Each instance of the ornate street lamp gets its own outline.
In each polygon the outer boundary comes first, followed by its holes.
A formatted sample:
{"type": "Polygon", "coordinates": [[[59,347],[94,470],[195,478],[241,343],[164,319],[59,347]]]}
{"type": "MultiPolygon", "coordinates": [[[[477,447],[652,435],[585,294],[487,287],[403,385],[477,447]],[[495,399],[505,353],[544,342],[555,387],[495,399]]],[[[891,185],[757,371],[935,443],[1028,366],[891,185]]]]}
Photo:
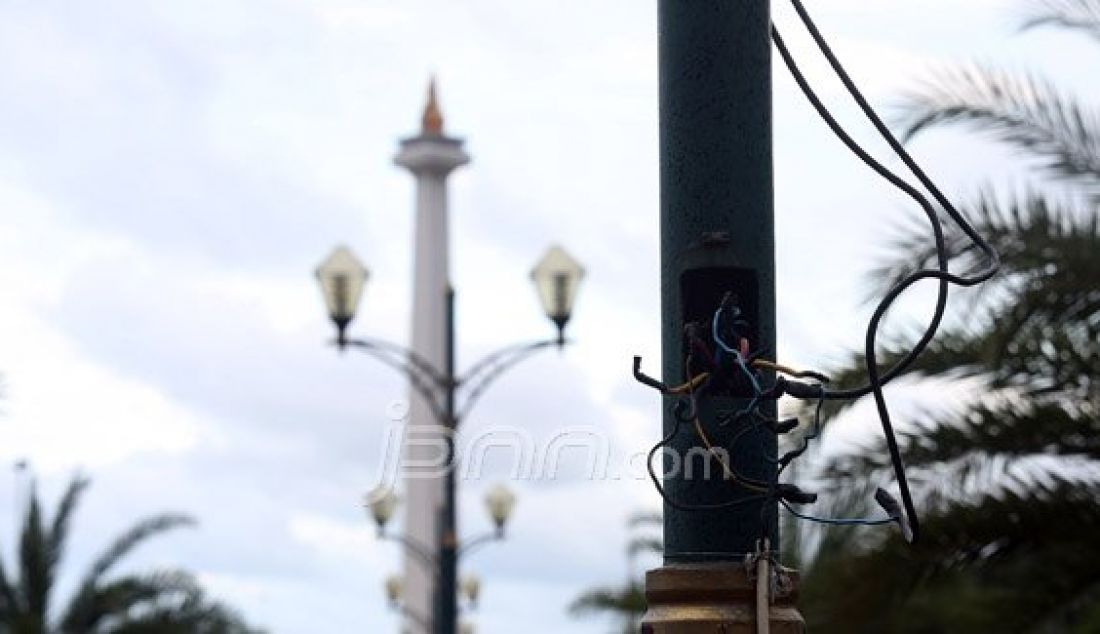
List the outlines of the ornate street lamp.
{"type": "Polygon", "coordinates": [[[496,486],[488,492],[485,499],[486,507],[499,535],[503,536],[506,523],[510,516],[516,502],[516,496],[505,486],[501,484],[496,486]]]}
{"type": "Polygon", "coordinates": [[[384,587],[388,604],[392,607],[398,607],[401,603],[403,588],[403,579],[397,575],[391,575],[386,578],[384,587]]]}
{"type": "Polygon", "coordinates": [[[340,346],[344,345],[346,328],[354,318],[366,282],[370,273],[347,247],[339,246],[322,262],[315,272],[329,315],[337,329],[337,340],[340,346]]]}
{"type": "MultiPolygon", "coordinates": [[[[412,350],[384,340],[348,337],[346,330],[355,315],[369,272],[347,247],[339,247],[318,267],[316,274],[329,315],[336,327],[336,344],[342,350],[350,347],[365,352],[406,376],[439,425],[447,430],[448,456],[454,456],[454,433],[481,396],[507,370],[538,351],[566,344],[564,329],[571,316],[579,285],[584,275],[584,268],[562,248],[550,248],[534,268],[531,276],[544,311],[557,327],[556,338],[511,345],[485,356],[460,375],[455,372],[454,293],[452,288],[446,291],[447,316],[443,354],[444,367],[440,367],[412,350]]],[[[431,619],[438,631],[453,634],[457,621],[457,559],[479,545],[503,538],[505,524],[515,504],[515,495],[503,488],[493,489],[486,501],[495,529],[492,533],[459,544],[456,527],[457,487],[452,464],[444,476],[444,494],[438,543],[430,546],[386,533],[385,526],[395,511],[398,501],[393,491],[375,491],[366,501],[367,509],[378,526],[380,536],[402,543],[435,573],[438,583],[437,601],[431,619]]]]}
{"type": "Polygon", "coordinates": [[[388,605],[390,609],[415,622],[426,630],[430,630],[432,625],[427,616],[418,613],[405,604],[404,599],[404,581],[401,576],[394,574],[386,578],[384,584],[384,590],[388,605]]]}
{"type": "MultiPolygon", "coordinates": [[[[390,609],[418,623],[426,629],[430,629],[431,624],[425,616],[410,609],[404,602],[404,580],[400,575],[392,574],[386,577],[383,586],[387,604],[390,609]]],[[[471,574],[464,578],[460,587],[461,596],[465,601],[462,611],[475,611],[481,594],[481,580],[475,575],[471,574]]],[[[460,632],[465,632],[465,629],[460,629],[460,632]]]]}
{"type": "Polygon", "coordinates": [[[383,534],[387,523],[392,517],[399,503],[399,498],[391,488],[379,486],[366,495],[364,499],[364,506],[370,513],[377,525],[379,534],[383,534]]]}
{"type": "MultiPolygon", "coordinates": [[[[376,524],[379,538],[400,543],[407,547],[431,570],[435,571],[439,566],[439,559],[426,544],[422,544],[402,534],[395,534],[387,531],[386,527],[400,503],[400,498],[390,487],[379,486],[364,496],[364,508],[376,524]]],[[[488,542],[502,540],[505,536],[505,526],[517,501],[516,495],[501,483],[489,490],[485,497],[486,509],[494,528],[489,532],[462,542],[456,545],[456,555],[461,556],[488,542]]]]}
{"type": "Polygon", "coordinates": [[[563,249],[553,245],[531,271],[531,277],[535,285],[537,293],[546,315],[556,324],[559,333],[558,344],[564,345],[564,328],[571,316],[574,302],[579,285],[585,274],[583,267],[563,249]]]}
{"type": "Polygon", "coordinates": [[[467,601],[471,609],[476,609],[481,593],[481,580],[477,575],[471,574],[462,579],[461,590],[467,601]]]}

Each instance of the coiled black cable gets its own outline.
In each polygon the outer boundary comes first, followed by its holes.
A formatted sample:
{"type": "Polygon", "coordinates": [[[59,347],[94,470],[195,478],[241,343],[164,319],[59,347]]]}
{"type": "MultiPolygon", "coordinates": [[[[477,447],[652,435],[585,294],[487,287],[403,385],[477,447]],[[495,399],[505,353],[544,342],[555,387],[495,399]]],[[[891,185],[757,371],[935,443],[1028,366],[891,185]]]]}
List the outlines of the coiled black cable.
{"type": "Polygon", "coordinates": [[[925,349],[938,330],[944,316],[949,284],[972,287],[993,277],[999,269],[999,256],[947,199],[882,121],[855,84],[822,35],[800,0],[790,0],[797,13],[830,65],[849,93],[880,134],[947,214],[987,257],[989,261],[986,268],[967,277],[949,273],[948,257],[939,216],[927,199],[917,190],[873,158],[847,134],[817,96],[801,72],[776,28],[772,25],[772,38],[789,71],[810,103],[838,138],[858,157],[874,171],[918,202],[932,223],[937,255],[937,269],[922,269],[911,274],[894,285],[879,302],[868,324],[865,345],[865,358],[868,375],[867,385],[853,389],[824,391],[824,399],[851,399],[873,394],[907,517],[912,530],[912,542],[919,537],[919,523],[883,390],[885,384],[906,370],[925,349]],[[921,337],[905,356],[883,374],[879,372],[876,354],[878,328],[886,312],[896,299],[913,284],[924,279],[939,280],[936,307],[928,325],[921,337]]]}

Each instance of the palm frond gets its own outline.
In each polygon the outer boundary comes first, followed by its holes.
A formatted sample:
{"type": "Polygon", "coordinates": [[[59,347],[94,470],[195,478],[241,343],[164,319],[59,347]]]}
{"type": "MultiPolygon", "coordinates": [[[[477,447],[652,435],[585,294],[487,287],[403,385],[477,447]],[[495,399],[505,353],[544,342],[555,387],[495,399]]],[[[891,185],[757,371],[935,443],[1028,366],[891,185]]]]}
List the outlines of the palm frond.
{"type": "MultiPolygon", "coordinates": [[[[799,569],[812,560],[807,551],[807,539],[811,526],[804,524],[791,514],[780,511],[778,524],[779,532],[779,553],[782,564],[791,568],[799,569]]],[[[785,476],[786,481],[799,484],[802,467],[796,459],[788,466],[785,476]]],[[[781,443],[781,453],[786,450],[781,443]]]]}
{"type": "Polygon", "coordinates": [[[573,601],[568,609],[573,616],[582,616],[595,613],[609,613],[619,615],[639,615],[644,613],[646,609],[646,604],[643,587],[638,584],[631,584],[622,588],[599,588],[586,592],[573,601]]]}
{"type": "Polygon", "coordinates": [[[66,632],[94,632],[104,621],[109,619],[124,620],[126,615],[143,606],[147,607],[175,596],[190,594],[199,591],[192,575],[179,571],[168,571],[139,576],[129,576],[98,586],[86,586],[74,597],[61,621],[62,630],[66,632]]]}
{"type": "MultiPolygon", "coordinates": [[[[643,553],[654,553],[659,554],[663,553],[663,541],[661,537],[645,534],[639,534],[631,537],[627,547],[628,556],[632,558],[643,553]]],[[[663,527],[663,517],[660,511],[642,511],[634,514],[628,519],[628,527],[635,529],[642,527],[654,527],[659,528],[663,527]]]]}
{"type": "MultiPolygon", "coordinates": [[[[1079,545],[1090,543],[1100,523],[1100,507],[1093,502],[1097,489],[1066,481],[1056,481],[1048,485],[1034,486],[1025,492],[983,496],[979,500],[953,504],[925,517],[924,539],[913,547],[894,536],[885,537],[877,547],[833,560],[831,564],[812,571],[806,582],[807,614],[812,614],[820,631],[870,631],[917,632],[911,624],[917,607],[939,617],[951,606],[1000,604],[1000,610],[977,610],[987,621],[975,631],[1027,631],[1027,624],[1039,622],[1054,609],[1100,581],[1100,555],[1094,550],[1083,552],[1079,545]],[[950,595],[938,594],[944,589],[951,589],[955,600],[943,603],[950,595]],[[961,596],[963,587],[974,596],[961,596]]],[[[927,618],[918,620],[928,626],[927,618]]]]}
{"type": "MultiPolygon", "coordinates": [[[[962,330],[942,332],[934,339],[925,350],[900,376],[917,378],[944,377],[957,379],[975,376],[990,371],[990,366],[982,360],[989,356],[984,341],[962,330]]],[[[867,383],[866,357],[863,352],[850,354],[845,362],[825,371],[831,380],[829,386],[838,389],[857,388],[867,383]]],[[[876,357],[882,370],[893,367],[907,355],[912,345],[912,339],[888,344],[878,350],[876,357]]],[[[789,435],[789,442],[800,442],[802,435],[809,432],[817,403],[803,400],[796,411],[796,415],[803,420],[803,425],[794,433],[789,435]]],[[[847,400],[826,400],[822,408],[822,421],[825,426],[857,401],[847,400]]]]}
{"type": "Polygon", "coordinates": [[[20,576],[19,583],[23,612],[22,617],[41,627],[45,626],[49,602],[49,596],[53,585],[54,575],[47,554],[47,538],[36,486],[32,483],[29,503],[20,538],[20,576]]]}
{"type": "Polygon", "coordinates": [[[1022,24],[1024,30],[1044,26],[1050,26],[1083,31],[1092,37],[1100,39],[1100,4],[1094,0],[1033,0],[1022,24]]]}
{"type": "Polygon", "coordinates": [[[48,534],[46,555],[48,558],[51,569],[56,569],[62,556],[64,546],[69,530],[73,514],[81,496],[91,482],[86,478],[78,475],[72,479],[59,504],[50,530],[48,534]]]}
{"type": "MultiPolygon", "coordinates": [[[[942,370],[945,364],[992,374],[1000,386],[1029,384],[1037,392],[1076,390],[1080,399],[1096,393],[1095,379],[1100,373],[1100,290],[1096,284],[1100,271],[1100,214],[1058,203],[1036,192],[1006,200],[985,192],[963,208],[976,227],[1002,255],[1002,273],[996,280],[986,283],[985,298],[969,306],[964,328],[941,335],[914,369],[942,370]]],[[[889,287],[915,270],[932,265],[936,252],[917,226],[902,231],[892,247],[897,255],[872,273],[877,287],[889,287]]],[[[978,264],[974,249],[956,229],[947,235],[954,270],[970,269],[978,264]]],[[[854,355],[849,363],[833,373],[839,385],[859,384],[865,374],[862,355],[854,355]]],[[[883,367],[890,364],[911,346],[915,336],[882,350],[883,367]]]]}
{"type": "MultiPolygon", "coordinates": [[[[970,301],[967,311],[957,311],[907,375],[943,378],[976,377],[974,398],[952,411],[905,412],[899,440],[922,520],[923,539],[915,545],[906,544],[891,531],[816,531],[819,546],[803,584],[803,608],[812,631],[921,633],[940,631],[1091,631],[1086,622],[1100,627],[1100,552],[1091,546],[1100,523],[1100,440],[1100,256],[1100,115],[1038,76],[1013,74],[980,65],[947,71],[905,100],[902,121],[906,140],[936,126],[962,125],[988,136],[1038,163],[1045,175],[1077,187],[1066,192],[1066,200],[1087,201],[1087,208],[1035,191],[1005,195],[987,189],[959,207],[1002,258],[1001,274],[981,289],[951,293],[970,301]]],[[[843,454],[828,456],[814,474],[823,509],[860,500],[857,487],[890,482],[894,475],[882,441],[872,440],[843,454]]],[[[871,273],[875,296],[918,269],[933,268],[938,257],[924,218],[900,230],[883,265],[871,273]]],[[[1100,39],[1100,0],[1032,0],[1023,28],[1051,26],[1080,30],[1100,39]]],[[[985,265],[981,254],[955,224],[944,221],[946,247],[953,272],[971,272],[985,265]]],[[[854,355],[832,374],[842,386],[862,384],[865,358],[854,355]]],[[[894,336],[879,357],[883,367],[893,363],[919,335],[894,336]]],[[[830,403],[829,417],[841,410],[830,403]]]]}
{"type": "Polygon", "coordinates": [[[659,537],[647,536],[632,537],[628,544],[627,551],[631,558],[643,553],[663,554],[664,550],[663,540],[659,537]]]}
{"type": "MultiPolygon", "coordinates": [[[[826,525],[799,520],[792,515],[784,514],[789,518],[794,518],[787,532],[797,531],[802,538],[802,569],[804,573],[818,566],[828,566],[831,559],[862,550],[867,539],[869,531],[882,532],[881,528],[826,525]]],[[[806,488],[821,494],[818,502],[800,510],[805,514],[826,518],[854,518],[869,517],[879,512],[873,501],[874,486],[869,478],[862,481],[853,480],[847,481],[842,485],[821,491],[820,487],[828,482],[820,480],[806,484],[806,488]]]]}
{"type": "Polygon", "coordinates": [[[906,141],[931,127],[953,124],[965,124],[978,131],[991,134],[995,139],[1043,161],[1045,171],[1054,177],[1071,180],[1092,187],[1100,186],[1100,121],[1095,113],[1078,104],[1044,79],[1035,75],[1016,75],[992,68],[975,65],[944,71],[921,91],[912,93],[903,101],[901,124],[906,141]]]}
{"type": "Polygon", "coordinates": [[[157,596],[155,601],[132,610],[122,618],[110,623],[102,629],[107,634],[263,634],[262,630],[257,630],[247,626],[237,613],[221,603],[210,600],[196,584],[188,582],[185,575],[182,579],[184,585],[157,596]]]}
{"type": "Polygon", "coordinates": [[[663,514],[659,511],[643,511],[632,514],[628,521],[628,527],[635,528],[641,526],[657,526],[659,527],[663,525],[663,514]]]}
{"type": "Polygon", "coordinates": [[[0,557],[0,623],[4,623],[13,617],[19,606],[19,600],[12,580],[8,578],[3,561],[2,557],[0,557]]]}
{"type": "Polygon", "coordinates": [[[1048,394],[1074,398],[1083,401],[1096,400],[1100,375],[1100,325],[1096,322],[1100,312],[1100,294],[1095,291],[1059,293],[1055,290],[1035,287],[1020,293],[1018,302],[1007,311],[986,338],[992,357],[1001,364],[995,370],[995,387],[1014,386],[1026,389],[1039,399],[1048,394]]]}
{"type": "MultiPolygon", "coordinates": [[[[1100,248],[1100,225],[1097,213],[1083,210],[1037,191],[1011,196],[997,196],[989,188],[981,190],[973,199],[957,204],[959,211],[970,220],[975,229],[1001,256],[1002,270],[994,284],[1021,278],[1045,278],[1057,273],[1095,273],[1100,267],[1090,255],[1100,248]]],[[[896,237],[887,245],[888,259],[867,274],[875,298],[918,269],[935,268],[936,250],[923,218],[898,227],[896,237]]],[[[984,264],[976,248],[954,224],[945,219],[945,240],[953,271],[972,271],[984,264]]]]}
{"type": "Polygon", "coordinates": [[[50,623],[50,596],[76,507],[89,482],[86,478],[75,476],[70,483],[48,528],[45,523],[36,487],[32,485],[20,537],[18,556],[19,576],[17,582],[10,580],[0,560],[0,632],[128,633],[169,634],[262,634],[250,627],[230,608],[208,598],[192,576],[181,570],[129,576],[109,581],[103,578],[119,561],[145,540],[166,531],[195,524],[190,517],[177,514],[163,514],[139,522],[123,534],[96,559],[57,624],[50,623]]]}
{"type": "Polygon", "coordinates": [[[180,514],[164,514],[145,519],[139,522],[115,540],[113,544],[96,559],[84,580],[84,585],[96,586],[103,575],[107,572],[123,558],[144,541],[161,533],[179,528],[193,526],[197,523],[193,518],[180,514]]]}
{"type": "Polygon", "coordinates": [[[1100,420],[1070,408],[1061,403],[1036,403],[1030,400],[1022,403],[1009,403],[998,406],[978,406],[960,419],[934,421],[918,425],[919,431],[906,432],[904,442],[907,463],[917,466],[928,466],[957,459],[969,454],[983,452],[1010,458],[1038,454],[1100,460],[1100,420]]]}
{"type": "Polygon", "coordinates": [[[1086,634],[1100,629],[1100,582],[1078,590],[1074,596],[1069,597],[1063,605],[1057,606],[1044,616],[1034,629],[1034,634],[1061,634],[1067,632],[1079,634],[1086,634]]]}
{"type": "MultiPolygon", "coordinates": [[[[926,417],[899,434],[899,443],[915,494],[928,508],[973,498],[974,493],[989,494],[999,491],[1019,492],[1035,482],[1064,480],[1064,466],[1072,462],[1086,466],[1100,460],[1099,420],[1093,415],[1064,402],[1038,403],[1031,399],[1003,400],[994,404],[979,404],[961,415],[950,413],[926,417]]],[[[890,477],[891,465],[883,440],[876,441],[830,458],[817,474],[826,492],[841,491],[855,483],[890,477]]],[[[1090,483],[1098,480],[1085,469],[1078,469],[1080,482],[1090,483]]]]}

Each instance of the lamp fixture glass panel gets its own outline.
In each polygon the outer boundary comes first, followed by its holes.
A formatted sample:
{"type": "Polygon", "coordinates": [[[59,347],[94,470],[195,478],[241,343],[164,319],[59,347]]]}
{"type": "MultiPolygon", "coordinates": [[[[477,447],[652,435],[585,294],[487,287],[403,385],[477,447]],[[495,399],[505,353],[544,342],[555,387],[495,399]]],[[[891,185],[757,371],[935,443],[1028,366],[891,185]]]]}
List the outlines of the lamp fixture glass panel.
{"type": "Polygon", "coordinates": [[[385,591],[388,602],[392,605],[398,605],[401,601],[403,590],[403,581],[401,577],[397,575],[391,575],[385,579],[385,591]]]}
{"type": "Polygon", "coordinates": [[[369,272],[349,248],[340,245],[317,267],[316,274],[329,315],[341,330],[354,318],[366,282],[369,277],[369,272]]]}
{"type": "Polygon", "coordinates": [[[486,505],[490,515],[498,530],[503,530],[504,526],[511,514],[516,502],[516,495],[504,485],[498,485],[488,492],[485,499],[486,505]]]}
{"type": "Polygon", "coordinates": [[[584,268],[560,246],[552,246],[532,270],[531,276],[544,311],[549,318],[562,329],[571,316],[578,287],[585,274],[584,268]]]}
{"type": "Polygon", "coordinates": [[[364,501],[364,505],[381,530],[392,517],[399,503],[399,498],[393,490],[387,487],[381,486],[376,488],[366,495],[364,501]]]}

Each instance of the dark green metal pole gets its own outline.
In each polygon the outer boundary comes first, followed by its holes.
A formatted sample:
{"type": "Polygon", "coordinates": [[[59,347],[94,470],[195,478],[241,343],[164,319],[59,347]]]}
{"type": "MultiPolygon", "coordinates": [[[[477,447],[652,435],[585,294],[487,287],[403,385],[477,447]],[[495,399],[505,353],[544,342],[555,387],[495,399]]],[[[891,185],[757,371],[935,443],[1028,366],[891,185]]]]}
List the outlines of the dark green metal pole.
{"type": "MultiPolygon", "coordinates": [[[[776,339],[770,52],[770,8],[768,0],[659,0],[660,200],[663,382],[673,385],[685,381],[689,328],[704,342],[711,340],[711,324],[725,297],[732,297],[745,323],[737,329],[752,351],[774,356],[776,339]]],[[[646,572],[647,612],[641,627],[642,634],[696,634],[700,632],[769,632],[773,634],[804,634],[804,622],[796,607],[798,579],[796,571],[781,570],[785,583],[772,587],[767,577],[770,557],[755,558],[751,571],[745,564],[745,555],[778,544],[776,505],[769,497],[733,485],[702,445],[693,420],[679,421],[674,410],[665,410],[663,425],[669,446],[664,457],[665,519],[665,566],[646,572]]],[[[724,426],[715,424],[719,413],[742,411],[751,401],[753,389],[722,381],[709,388],[699,403],[699,419],[715,446],[728,450],[728,461],[739,474],[764,482],[774,482],[776,437],[741,420],[724,426]]],[[[775,415],[774,400],[758,404],[766,414],[775,415]]]]}
{"type": "Polygon", "coordinates": [[[439,549],[439,576],[437,586],[437,597],[436,631],[440,634],[455,634],[457,630],[457,546],[456,494],[455,435],[457,425],[455,407],[456,380],[455,375],[455,327],[454,290],[448,286],[446,300],[445,375],[446,384],[445,407],[448,461],[446,474],[439,549]]]}
{"type": "MultiPolygon", "coordinates": [[[[659,0],[660,202],[663,379],[675,385],[685,380],[685,324],[697,322],[709,336],[711,319],[725,293],[732,292],[749,323],[751,349],[775,353],[775,287],[770,50],[770,12],[768,0],[659,0]]],[[[665,504],[665,563],[733,561],[754,550],[763,532],[773,545],[778,543],[775,505],[757,501],[721,511],[684,511],[665,504]]],[[[671,498],[692,505],[716,504],[753,494],[733,487],[712,460],[707,478],[699,442],[690,423],[682,425],[665,458],[665,489],[671,498]]],[[[764,458],[776,452],[775,437],[761,430],[740,440],[730,458],[734,467],[744,475],[770,482],[775,466],[764,458]]],[[[702,399],[701,419],[714,421],[716,412],[744,408],[749,394],[728,393],[702,399]]],[[[714,444],[726,447],[740,427],[711,425],[714,444]]],[[[666,435],[676,426],[673,412],[665,410],[664,427],[666,435]]],[[[774,416],[774,401],[763,406],[774,416]]]]}

